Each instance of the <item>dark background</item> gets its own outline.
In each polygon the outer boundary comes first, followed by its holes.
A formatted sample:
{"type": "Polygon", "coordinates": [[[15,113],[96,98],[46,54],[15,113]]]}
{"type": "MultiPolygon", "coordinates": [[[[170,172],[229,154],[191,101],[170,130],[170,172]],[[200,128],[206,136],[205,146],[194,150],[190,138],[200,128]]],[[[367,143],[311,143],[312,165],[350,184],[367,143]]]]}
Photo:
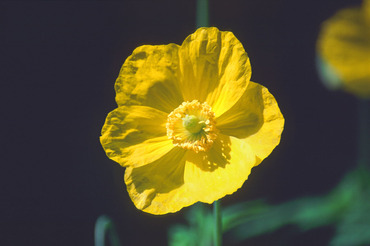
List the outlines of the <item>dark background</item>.
{"type": "MultiPolygon", "coordinates": [[[[116,2],[0,2],[1,158],[0,245],[93,245],[94,223],[99,215],[106,214],[115,220],[123,245],[167,245],[167,228],[172,224],[182,222],[186,208],[175,214],[155,216],[137,210],[128,197],[123,180],[124,169],[107,158],[99,142],[100,130],[108,112],[116,108],[113,85],[123,62],[138,45],[180,43],[195,30],[195,1],[155,1],[133,0],[116,2]]],[[[254,169],[250,177],[239,191],[223,199],[223,206],[242,201],[264,198],[271,203],[279,203],[303,196],[325,194],[339,182],[345,173],[353,168],[356,151],[356,98],[341,92],[331,92],[322,86],[315,69],[315,45],[321,22],[328,18],[340,8],[360,4],[361,1],[343,0],[297,1],[293,0],[210,0],[210,25],[233,32],[243,44],[251,59],[253,80],[266,86],[276,98],[286,121],[281,143],[261,165],[254,169]]],[[[285,235],[294,235],[288,240],[286,245],[327,245],[333,231],[332,227],[292,234],[289,229],[247,241],[244,245],[272,245],[285,235]]]]}

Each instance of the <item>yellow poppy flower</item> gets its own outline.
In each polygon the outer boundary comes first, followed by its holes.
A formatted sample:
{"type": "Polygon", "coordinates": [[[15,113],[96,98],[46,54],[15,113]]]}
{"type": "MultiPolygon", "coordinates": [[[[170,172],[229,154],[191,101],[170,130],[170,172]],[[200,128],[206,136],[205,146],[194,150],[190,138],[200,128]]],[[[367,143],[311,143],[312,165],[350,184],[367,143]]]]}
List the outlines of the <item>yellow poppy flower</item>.
{"type": "Polygon", "coordinates": [[[357,96],[365,98],[370,98],[370,0],[365,0],[363,4],[362,8],[349,8],[338,11],[334,16],[323,23],[321,31],[319,35],[317,47],[319,62],[319,68],[324,82],[328,84],[332,89],[341,88],[357,96]]]}
{"type": "Polygon", "coordinates": [[[108,157],[126,168],[124,177],[129,195],[138,209],[154,214],[163,214],[177,211],[184,207],[200,202],[210,203],[234,192],[243,185],[253,167],[267,157],[279,142],[284,123],[284,119],[274,98],[265,87],[250,81],[251,69],[249,58],[242,45],[231,32],[220,31],[215,27],[201,28],[186,38],[181,46],[175,44],[151,46],[147,45],[136,48],[123,65],[115,85],[118,108],[109,113],[102,130],[101,143],[108,157]]]}

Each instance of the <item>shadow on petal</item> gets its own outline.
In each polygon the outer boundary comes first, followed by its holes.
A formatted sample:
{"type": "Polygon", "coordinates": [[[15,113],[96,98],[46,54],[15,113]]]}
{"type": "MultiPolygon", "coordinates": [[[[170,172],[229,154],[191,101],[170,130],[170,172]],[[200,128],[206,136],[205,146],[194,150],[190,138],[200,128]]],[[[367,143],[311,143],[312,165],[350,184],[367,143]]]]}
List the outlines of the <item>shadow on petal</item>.
{"type": "MultiPolygon", "coordinates": [[[[153,200],[160,196],[160,194],[170,193],[171,191],[181,187],[184,183],[184,172],[185,158],[184,158],[186,151],[180,148],[174,148],[168,153],[153,163],[137,168],[127,168],[125,174],[125,182],[127,186],[127,189],[134,203],[139,209],[143,210],[152,204],[153,200]]],[[[161,198],[160,198],[155,202],[161,202],[161,198]]]]}
{"type": "Polygon", "coordinates": [[[230,137],[223,135],[219,135],[213,144],[213,145],[209,151],[196,153],[192,151],[189,151],[186,156],[186,160],[194,164],[204,171],[212,172],[219,168],[225,168],[226,165],[230,163],[231,155],[230,157],[231,146],[230,137]]]}
{"type": "Polygon", "coordinates": [[[242,139],[254,134],[259,131],[262,126],[264,122],[264,118],[263,114],[264,108],[264,102],[262,90],[263,90],[263,86],[253,82],[250,82],[247,89],[243,95],[235,105],[229,110],[220,116],[216,119],[217,123],[217,127],[220,131],[223,134],[236,137],[242,139]]]}

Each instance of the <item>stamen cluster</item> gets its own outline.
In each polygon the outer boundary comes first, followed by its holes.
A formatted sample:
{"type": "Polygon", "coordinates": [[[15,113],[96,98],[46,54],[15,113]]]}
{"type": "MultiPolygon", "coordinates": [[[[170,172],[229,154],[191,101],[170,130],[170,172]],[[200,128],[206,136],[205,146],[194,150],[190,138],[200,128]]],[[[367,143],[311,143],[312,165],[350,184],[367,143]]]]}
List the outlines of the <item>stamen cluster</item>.
{"type": "Polygon", "coordinates": [[[166,125],[168,138],[173,140],[173,144],[182,148],[192,150],[197,153],[200,151],[206,151],[210,149],[214,141],[217,137],[217,132],[215,119],[215,115],[210,106],[205,102],[201,104],[198,100],[194,100],[190,102],[184,102],[177,108],[171,112],[168,116],[166,125]],[[201,125],[198,132],[190,131],[185,127],[184,121],[190,118],[198,122],[194,122],[201,125]]]}

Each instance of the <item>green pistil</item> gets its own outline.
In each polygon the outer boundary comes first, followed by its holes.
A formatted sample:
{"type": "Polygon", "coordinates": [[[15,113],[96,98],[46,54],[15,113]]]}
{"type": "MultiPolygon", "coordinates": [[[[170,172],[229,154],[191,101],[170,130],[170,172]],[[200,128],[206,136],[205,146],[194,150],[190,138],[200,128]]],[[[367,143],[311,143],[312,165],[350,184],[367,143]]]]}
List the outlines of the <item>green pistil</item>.
{"type": "Polygon", "coordinates": [[[204,121],[198,120],[200,119],[196,116],[192,115],[186,115],[183,119],[182,117],[183,123],[183,125],[187,131],[193,134],[199,133],[206,125],[204,121]]]}

